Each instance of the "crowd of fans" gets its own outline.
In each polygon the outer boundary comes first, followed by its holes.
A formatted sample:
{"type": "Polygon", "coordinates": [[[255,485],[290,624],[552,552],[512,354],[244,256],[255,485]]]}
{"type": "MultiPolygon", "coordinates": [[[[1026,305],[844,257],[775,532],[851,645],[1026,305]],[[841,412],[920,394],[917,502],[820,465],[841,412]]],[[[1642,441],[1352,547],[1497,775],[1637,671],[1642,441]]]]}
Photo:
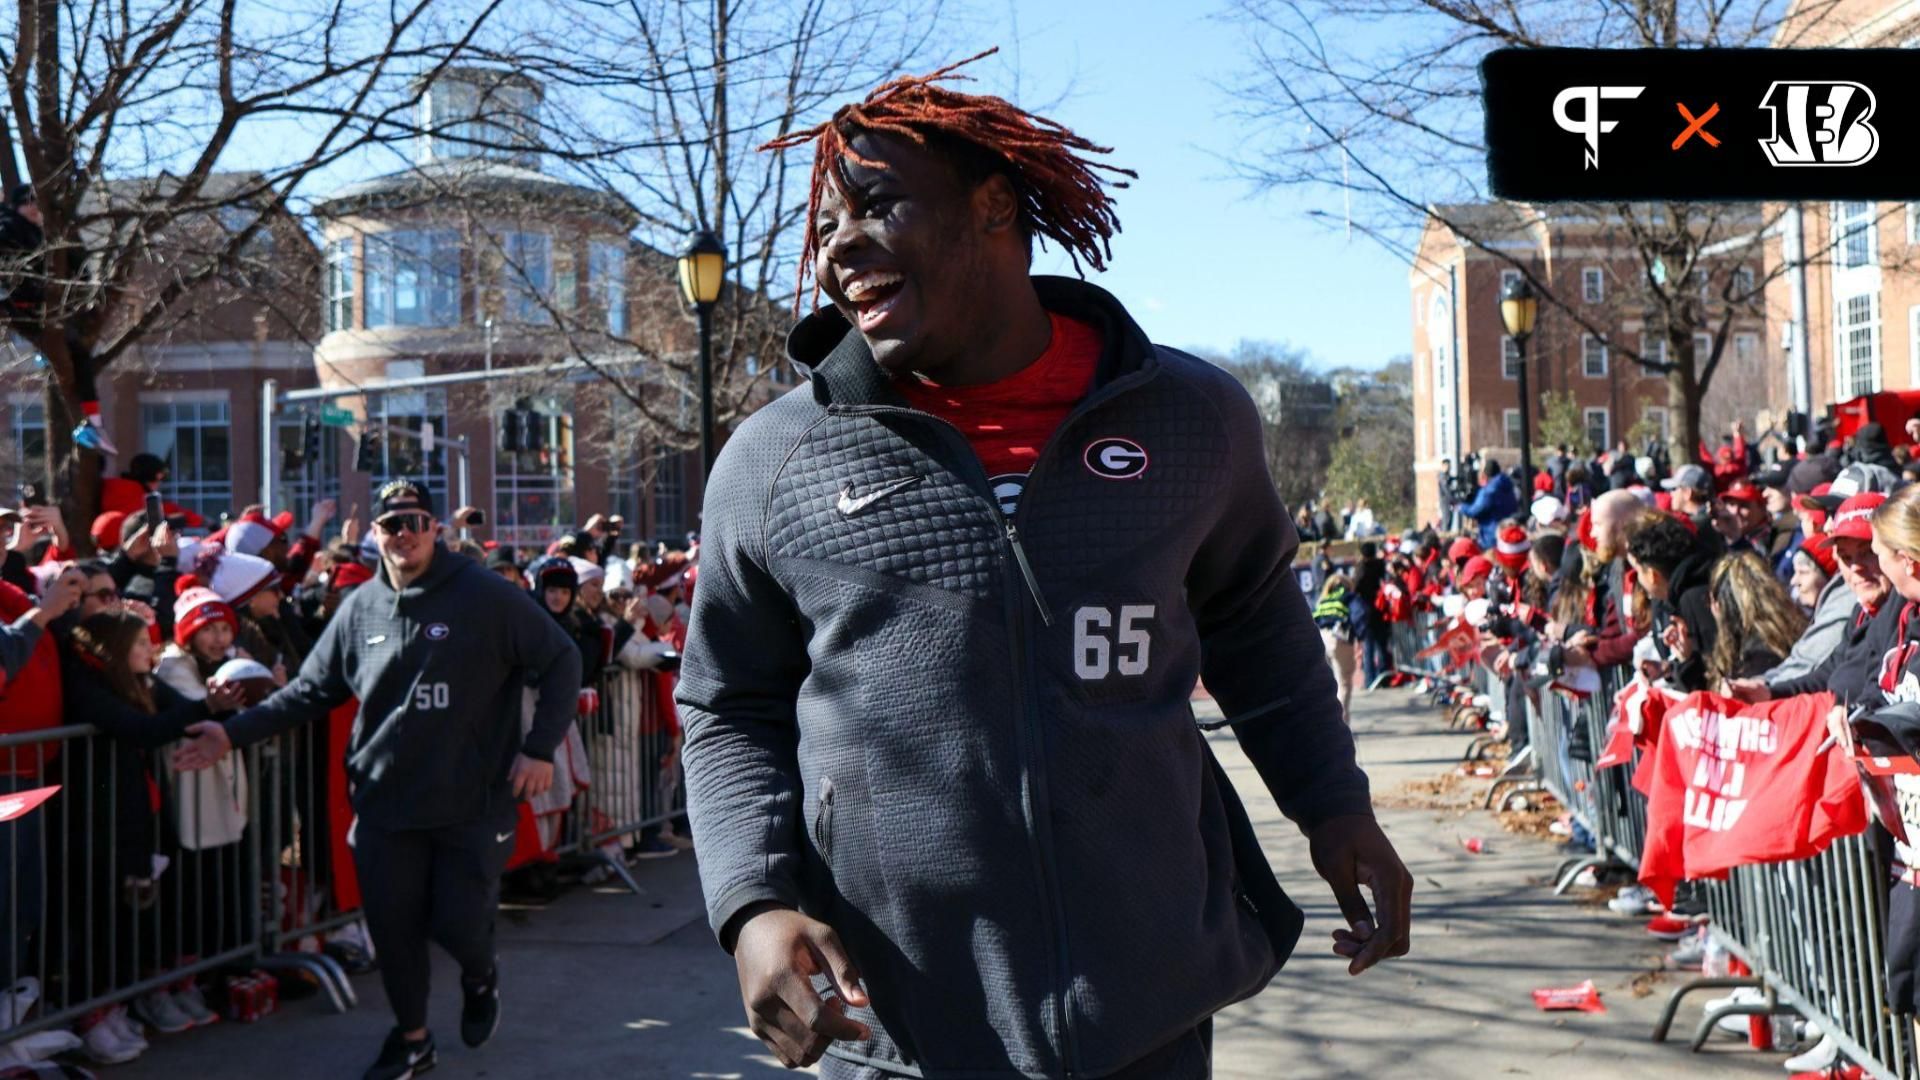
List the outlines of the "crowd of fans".
{"type": "MultiPolygon", "coordinates": [[[[165,462],[140,454],[107,487],[85,544],[77,543],[57,508],[42,504],[0,508],[0,735],[28,737],[0,751],[0,796],[60,784],[63,790],[30,818],[0,825],[0,1031],[23,1021],[36,996],[72,1003],[125,987],[257,939],[261,889],[279,889],[290,908],[350,910],[353,896],[319,879],[351,864],[340,852],[348,822],[337,750],[345,732],[318,733],[311,752],[250,777],[244,757],[233,754],[207,774],[173,774],[164,753],[193,724],[258,702],[297,671],[344,596],[384,571],[361,522],[323,499],[298,528],[291,514],[249,507],[211,523],[154,497],[166,490],[165,462]],[[255,865],[238,854],[268,824],[282,851],[263,852],[255,865]],[[272,823],[249,818],[256,807],[282,807],[272,823]],[[276,787],[274,799],[249,796],[250,785],[276,787]],[[52,730],[90,724],[96,735],[52,730]],[[31,971],[65,983],[43,988],[31,971]]],[[[556,846],[589,762],[615,761],[630,792],[608,798],[623,810],[664,805],[680,746],[670,688],[697,575],[697,546],[627,543],[620,517],[597,515],[533,553],[466,537],[485,516],[463,507],[448,520],[443,543],[527,590],[579,645],[583,660],[582,707],[549,804],[530,808],[507,887],[539,894],[553,888],[556,846]],[[616,731],[597,694],[614,668],[657,675],[643,681],[649,729],[616,731]]],[[[172,1033],[217,1020],[207,991],[222,987],[217,969],[177,981],[82,1018],[73,1036],[96,1062],[128,1061],[146,1048],[142,1027],[172,1033]]],[[[669,857],[691,845],[671,824],[617,837],[615,859],[669,857]]],[[[365,937],[351,924],[325,946],[351,967],[372,963],[365,937]]],[[[352,724],[352,705],[334,714],[335,726],[352,724]]]]}
{"type": "MultiPolygon", "coordinates": [[[[1450,491],[1442,528],[1363,545],[1350,571],[1322,565],[1316,615],[1345,700],[1357,666],[1367,685],[1388,668],[1376,656],[1396,625],[1430,609],[1435,627],[1465,626],[1464,651],[1490,672],[1509,719],[1527,716],[1528,695],[1595,693],[1599,671],[1616,666],[1675,696],[1705,690],[1748,705],[1827,691],[1837,704],[1826,716],[1835,743],[1863,715],[1897,732],[1920,691],[1913,665],[1920,652],[1920,483],[1912,444],[1920,439],[1920,421],[1913,421],[1896,447],[1878,424],[1789,457],[1764,462],[1737,424],[1718,448],[1676,468],[1620,445],[1587,461],[1560,451],[1530,477],[1488,461],[1477,466],[1478,488],[1450,491]]],[[[1909,848],[1892,844],[1888,996],[1898,1013],[1920,1012],[1913,970],[1919,955],[1920,916],[1909,848]]],[[[1623,913],[1646,914],[1661,909],[1654,893],[1637,883],[1623,887],[1608,906],[1623,913]]],[[[1568,731],[1557,752],[1593,762],[1599,750],[1583,732],[1568,731]]],[[[1899,814],[1920,808],[1920,777],[1897,777],[1899,814]]],[[[1839,1051],[1826,1039],[1791,1067],[1832,1068],[1839,1051]]],[[[1705,906],[1683,885],[1672,904],[1674,916],[1703,918],[1705,906]]],[[[1698,964],[1708,941],[1703,932],[1674,953],[1675,962],[1698,964]]],[[[1591,851],[1592,840],[1571,816],[1563,820],[1568,843],[1591,851]]],[[[1504,731],[1514,755],[1526,749],[1527,723],[1511,722],[1504,731]]],[[[1915,825],[1891,822],[1895,838],[1915,825]]]]}

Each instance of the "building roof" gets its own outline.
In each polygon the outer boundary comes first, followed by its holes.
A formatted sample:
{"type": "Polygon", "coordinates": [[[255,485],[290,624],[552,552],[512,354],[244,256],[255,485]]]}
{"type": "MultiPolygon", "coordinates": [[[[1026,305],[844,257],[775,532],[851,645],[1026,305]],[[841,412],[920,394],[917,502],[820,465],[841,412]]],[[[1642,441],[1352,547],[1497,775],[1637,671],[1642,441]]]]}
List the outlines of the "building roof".
{"type": "Polygon", "coordinates": [[[613,217],[629,229],[639,222],[639,217],[625,201],[609,193],[560,180],[532,169],[502,161],[475,157],[439,159],[347,186],[315,205],[314,213],[324,219],[370,210],[423,206],[447,197],[473,198],[490,196],[533,199],[543,208],[569,208],[613,217]]]}

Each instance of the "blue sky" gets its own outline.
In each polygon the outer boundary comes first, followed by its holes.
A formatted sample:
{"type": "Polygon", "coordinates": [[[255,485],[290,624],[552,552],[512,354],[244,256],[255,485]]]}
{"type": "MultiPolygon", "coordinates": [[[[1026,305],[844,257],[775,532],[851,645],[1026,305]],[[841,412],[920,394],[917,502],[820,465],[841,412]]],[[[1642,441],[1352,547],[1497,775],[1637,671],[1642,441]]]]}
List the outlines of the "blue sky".
{"type": "MultiPolygon", "coordinates": [[[[1374,367],[1412,348],[1406,264],[1358,231],[1350,242],[1336,221],[1343,209],[1336,193],[1258,192],[1233,176],[1228,157],[1248,133],[1227,115],[1232,101],[1214,82],[1225,82],[1242,61],[1236,28],[1207,16],[1218,4],[1132,0],[1000,0],[1011,5],[1008,25],[963,43],[956,56],[998,43],[1009,63],[980,71],[981,85],[1047,112],[1092,141],[1116,147],[1110,160],[1142,173],[1135,186],[1116,195],[1123,228],[1109,271],[1089,278],[1117,294],[1147,331],[1164,344],[1226,351],[1242,339],[1285,341],[1305,349],[1322,365],[1374,367]],[[1314,208],[1336,216],[1334,229],[1305,216],[1314,208]]],[[[1071,273],[1067,260],[1042,255],[1036,269],[1071,273]]]]}

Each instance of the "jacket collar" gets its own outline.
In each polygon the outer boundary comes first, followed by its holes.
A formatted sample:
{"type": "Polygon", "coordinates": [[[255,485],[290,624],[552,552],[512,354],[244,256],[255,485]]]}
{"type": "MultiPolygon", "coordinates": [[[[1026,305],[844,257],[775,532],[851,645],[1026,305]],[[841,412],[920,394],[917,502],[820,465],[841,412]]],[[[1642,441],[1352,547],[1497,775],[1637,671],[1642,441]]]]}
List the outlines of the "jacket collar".
{"type": "MultiPolygon", "coordinates": [[[[875,361],[860,334],[856,332],[835,307],[825,306],[802,319],[787,336],[788,357],[810,379],[815,398],[823,407],[882,406],[906,407],[906,400],[894,389],[891,377],[875,361]]],[[[1150,341],[1115,297],[1097,286],[1072,278],[1037,276],[1031,280],[1045,309],[1088,323],[1100,332],[1104,345],[1093,386],[1094,391],[1122,377],[1153,370],[1160,364],[1150,341]]]]}

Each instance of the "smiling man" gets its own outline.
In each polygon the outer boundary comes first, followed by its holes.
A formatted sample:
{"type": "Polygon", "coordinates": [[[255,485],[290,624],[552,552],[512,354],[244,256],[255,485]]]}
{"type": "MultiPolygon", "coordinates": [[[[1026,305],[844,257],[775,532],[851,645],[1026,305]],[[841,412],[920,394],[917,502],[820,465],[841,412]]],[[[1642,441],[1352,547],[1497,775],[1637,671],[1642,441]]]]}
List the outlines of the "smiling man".
{"type": "Polygon", "coordinates": [[[726,444],[707,490],[700,576],[680,683],[689,799],[711,925],[735,960],[751,1029],[790,1067],[821,1059],[824,1077],[1105,1077],[1195,1080],[1210,1073],[1212,1014],[1267,985],[1293,948],[1303,919],[1276,883],[1236,794],[1195,724],[1188,698],[1201,674],[1281,809],[1302,828],[1348,922],[1333,943],[1354,973],[1407,950],[1411,880],[1375,820],[1316,629],[1289,566],[1298,541],[1263,461],[1260,423],[1248,395],[1221,369],[1153,344],[1111,295],[1080,281],[1029,275],[1032,242],[1044,238],[1099,269],[1117,224],[1093,144],[1001,100],[949,90],[950,70],[894,82],[777,148],[816,147],[805,272],[831,302],[793,329],[789,354],[812,380],[751,417],[726,444]]]}
{"type": "Polygon", "coordinates": [[[541,795],[552,783],[552,757],[575,713],[582,661],[572,642],[524,591],[445,547],[424,486],[401,479],[380,489],[372,531],[381,557],[377,574],[342,601],[295,678],[263,702],[225,721],[197,724],[172,761],[179,770],[206,768],[233,747],[257,743],[324,716],[351,697],[361,702],[347,746],[346,769],[356,821],[349,836],[381,977],[397,1022],[364,1080],[407,1080],[434,1067],[437,1053],[427,1023],[430,938],[452,954],[462,969],[461,1039],[473,1048],[490,1040],[500,1019],[499,979],[492,943],[499,879],[513,846],[518,800],[541,795]],[[531,727],[523,734],[523,698],[528,685],[539,690],[531,727]]]}

